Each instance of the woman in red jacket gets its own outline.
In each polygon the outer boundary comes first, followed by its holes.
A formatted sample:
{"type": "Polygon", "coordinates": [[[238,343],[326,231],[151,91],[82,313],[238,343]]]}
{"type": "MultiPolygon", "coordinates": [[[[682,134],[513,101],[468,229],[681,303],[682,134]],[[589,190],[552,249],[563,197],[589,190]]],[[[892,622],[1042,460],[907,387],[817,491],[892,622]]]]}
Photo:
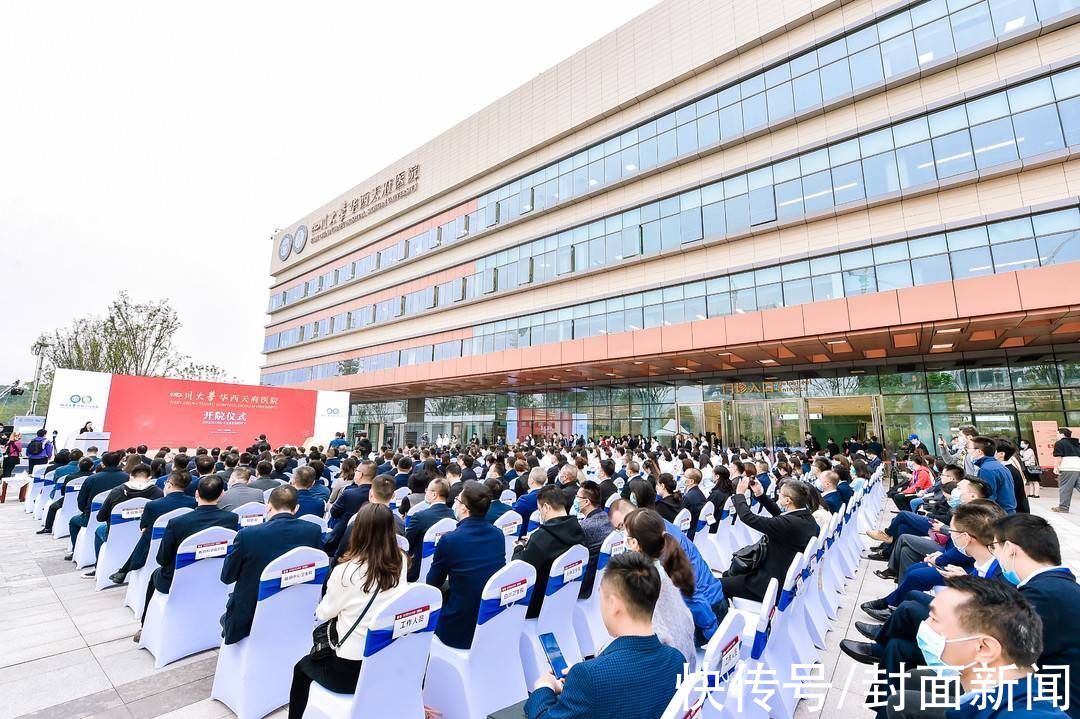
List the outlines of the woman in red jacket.
{"type": "Polygon", "coordinates": [[[926,458],[918,454],[913,454],[908,461],[908,467],[913,475],[909,483],[893,495],[893,501],[901,511],[910,511],[911,500],[933,488],[934,482],[926,458]]]}

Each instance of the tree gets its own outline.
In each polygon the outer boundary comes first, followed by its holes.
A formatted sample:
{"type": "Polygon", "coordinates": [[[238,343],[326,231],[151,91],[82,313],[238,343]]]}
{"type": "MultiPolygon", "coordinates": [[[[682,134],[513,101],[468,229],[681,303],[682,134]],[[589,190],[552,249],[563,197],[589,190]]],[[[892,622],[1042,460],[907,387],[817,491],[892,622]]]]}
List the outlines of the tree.
{"type": "Polygon", "coordinates": [[[49,365],[46,376],[50,381],[54,369],[58,368],[144,376],[164,376],[211,381],[236,381],[217,365],[196,363],[174,346],[174,337],[182,325],[177,313],[166,300],[137,303],[125,292],[121,292],[110,304],[105,318],[91,316],[77,319],[71,325],[40,336],[35,346],[40,349],[49,365]]]}

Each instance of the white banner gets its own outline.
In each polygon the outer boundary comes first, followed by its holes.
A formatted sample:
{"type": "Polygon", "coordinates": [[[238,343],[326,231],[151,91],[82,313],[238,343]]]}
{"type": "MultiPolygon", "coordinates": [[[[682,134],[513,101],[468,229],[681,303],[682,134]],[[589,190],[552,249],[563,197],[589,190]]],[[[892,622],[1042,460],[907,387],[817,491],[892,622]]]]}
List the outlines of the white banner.
{"type": "Polygon", "coordinates": [[[46,425],[48,432],[57,431],[58,448],[73,446],[74,439],[85,424],[90,422],[94,431],[101,431],[104,425],[112,374],[62,369],[58,369],[55,373],[52,385],[46,425]]]}
{"type": "Polygon", "coordinates": [[[349,392],[325,391],[320,390],[317,395],[313,443],[327,445],[337,432],[347,433],[349,410],[349,392]]]}

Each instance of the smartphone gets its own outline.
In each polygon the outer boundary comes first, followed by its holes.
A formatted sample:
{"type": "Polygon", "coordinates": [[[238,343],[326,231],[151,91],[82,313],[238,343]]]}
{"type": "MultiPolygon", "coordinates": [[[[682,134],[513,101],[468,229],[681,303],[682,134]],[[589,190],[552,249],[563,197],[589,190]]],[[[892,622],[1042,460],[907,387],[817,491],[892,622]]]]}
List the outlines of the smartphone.
{"type": "Polygon", "coordinates": [[[564,679],[568,671],[568,667],[555,637],[552,633],[539,634],[539,639],[546,655],[553,674],[558,679],[564,679]]]}

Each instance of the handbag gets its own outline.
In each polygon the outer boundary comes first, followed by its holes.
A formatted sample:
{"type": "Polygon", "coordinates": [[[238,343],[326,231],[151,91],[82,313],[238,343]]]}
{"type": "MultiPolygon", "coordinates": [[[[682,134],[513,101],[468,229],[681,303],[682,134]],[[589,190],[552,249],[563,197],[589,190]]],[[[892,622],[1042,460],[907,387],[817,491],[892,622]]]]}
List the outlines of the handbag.
{"type": "Polygon", "coordinates": [[[333,618],[315,627],[312,634],[312,647],[308,654],[312,659],[319,660],[327,659],[335,655],[337,650],[351,635],[361,622],[379,593],[379,589],[376,584],[375,591],[359,616],[340,641],[337,640],[337,617],[333,618]]]}
{"type": "Polygon", "coordinates": [[[768,548],[768,536],[763,536],[756,542],[739,549],[733,554],[729,570],[724,576],[734,576],[750,574],[757,570],[764,562],[768,548]]]}

